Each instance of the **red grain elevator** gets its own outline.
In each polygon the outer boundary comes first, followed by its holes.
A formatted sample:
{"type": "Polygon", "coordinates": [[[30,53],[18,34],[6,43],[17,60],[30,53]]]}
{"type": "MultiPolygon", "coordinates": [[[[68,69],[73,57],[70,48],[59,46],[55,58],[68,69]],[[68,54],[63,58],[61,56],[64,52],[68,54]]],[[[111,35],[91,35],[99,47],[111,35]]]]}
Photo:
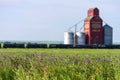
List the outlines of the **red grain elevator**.
{"type": "Polygon", "coordinates": [[[93,44],[98,44],[96,45],[101,44],[103,44],[103,27],[102,26],[103,22],[99,15],[99,9],[97,8],[92,8],[88,10],[88,15],[86,19],[85,17],[84,24],[84,30],[86,37],[86,42],[85,40],[86,44],[90,45],[93,44]]]}

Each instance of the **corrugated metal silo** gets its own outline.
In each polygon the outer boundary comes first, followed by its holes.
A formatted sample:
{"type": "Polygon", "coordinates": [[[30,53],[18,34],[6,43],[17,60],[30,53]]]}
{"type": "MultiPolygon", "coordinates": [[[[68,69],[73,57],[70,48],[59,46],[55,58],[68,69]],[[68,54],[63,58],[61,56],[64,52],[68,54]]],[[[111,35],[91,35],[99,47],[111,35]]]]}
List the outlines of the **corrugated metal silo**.
{"type": "Polygon", "coordinates": [[[106,24],[106,25],[103,26],[104,30],[104,44],[107,45],[112,45],[113,38],[112,40],[113,36],[113,28],[110,26],[106,24]]]}
{"type": "Polygon", "coordinates": [[[68,32],[64,32],[64,44],[69,44],[73,45],[74,43],[74,33],[69,31],[68,32]]]}
{"type": "Polygon", "coordinates": [[[78,32],[76,33],[77,37],[77,45],[85,45],[85,33],[81,32],[78,32]]]}

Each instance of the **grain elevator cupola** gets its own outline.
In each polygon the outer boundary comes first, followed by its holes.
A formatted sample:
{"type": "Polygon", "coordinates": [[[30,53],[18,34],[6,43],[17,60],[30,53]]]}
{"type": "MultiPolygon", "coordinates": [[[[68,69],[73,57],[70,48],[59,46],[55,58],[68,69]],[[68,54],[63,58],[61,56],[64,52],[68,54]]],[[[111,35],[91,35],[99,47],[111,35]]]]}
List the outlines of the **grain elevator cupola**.
{"type": "Polygon", "coordinates": [[[86,44],[90,45],[93,44],[97,44],[97,45],[99,44],[103,44],[103,26],[102,28],[103,22],[99,15],[99,9],[97,8],[92,8],[88,10],[88,14],[86,19],[85,17],[84,24],[84,30],[86,37],[86,44]]]}

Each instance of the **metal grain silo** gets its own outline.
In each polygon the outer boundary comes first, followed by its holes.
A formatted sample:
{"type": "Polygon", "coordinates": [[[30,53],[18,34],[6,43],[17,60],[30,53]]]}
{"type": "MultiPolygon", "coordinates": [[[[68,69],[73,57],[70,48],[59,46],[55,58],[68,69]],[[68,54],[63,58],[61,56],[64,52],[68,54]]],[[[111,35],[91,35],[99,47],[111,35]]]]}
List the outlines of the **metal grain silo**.
{"type": "Polygon", "coordinates": [[[104,36],[104,44],[107,45],[112,45],[113,38],[112,40],[113,36],[113,30],[111,26],[110,28],[110,26],[106,24],[106,25],[103,26],[104,30],[104,34],[103,32],[104,36]]]}
{"type": "Polygon", "coordinates": [[[77,37],[77,45],[85,45],[85,33],[81,32],[78,32],[76,33],[77,37]]]}
{"type": "Polygon", "coordinates": [[[74,33],[69,31],[68,32],[64,32],[64,44],[69,44],[73,45],[74,41],[74,33]]]}

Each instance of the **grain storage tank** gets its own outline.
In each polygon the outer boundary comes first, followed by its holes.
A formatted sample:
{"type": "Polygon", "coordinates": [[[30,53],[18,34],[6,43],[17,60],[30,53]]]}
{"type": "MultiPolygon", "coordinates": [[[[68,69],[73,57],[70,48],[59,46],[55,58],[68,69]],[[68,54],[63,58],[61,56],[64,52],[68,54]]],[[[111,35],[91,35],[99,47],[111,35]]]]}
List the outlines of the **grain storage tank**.
{"type": "Polygon", "coordinates": [[[97,8],[93,8],[88,10],[88,15],[86,19],[85,17],[84,24],[84,30],[86,37],[86,44],[90,45],[93,44],[99,44],[97,45],[102,44],[103,44],[103,20],[100,18],[99,13],[99,9],[97,8]]]}
{"type": "Polygon", "coordinates": [[[80,31],[76,33],[77,37],[77,45],[85,45],[85,33],[84,32],[80,32],[80,31]]]}
{"type": "Polygon", "coordinates": [[[104,33],[104,44],[107,45],[112,45],[112,41],[114,41],[112,39],[113,35],[113,31],[112,27],[108,26],[110,25],[105,24],[103,27],[104,31],[103,35],[104,33]]]}
{"type": "Polygon", "coordinates": [[[68,32],[64,32],[64,44],[69,44],[73,45],[74,41],[74,33],[70,31],[66,31],[68,32]]]}

